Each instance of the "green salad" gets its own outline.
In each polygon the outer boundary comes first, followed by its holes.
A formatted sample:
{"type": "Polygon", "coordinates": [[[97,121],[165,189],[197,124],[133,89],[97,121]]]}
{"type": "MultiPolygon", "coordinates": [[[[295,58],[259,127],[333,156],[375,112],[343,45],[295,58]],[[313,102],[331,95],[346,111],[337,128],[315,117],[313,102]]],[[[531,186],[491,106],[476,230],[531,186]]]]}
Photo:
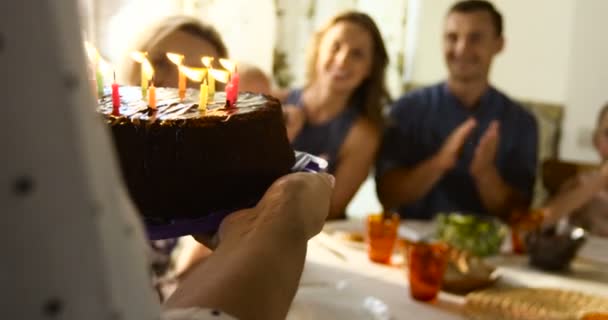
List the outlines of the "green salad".
{"type": "Polygon", "coordinates": [[[483,217],[472,215],[458,213],[442,214],[437,215],[437,234],[440,239],[459,249],[468,251],[477,256],[483,257],[493,255],[498,253],[505,236],[507,233],[507,228],[496,219],[489,217],[483,217]]]}

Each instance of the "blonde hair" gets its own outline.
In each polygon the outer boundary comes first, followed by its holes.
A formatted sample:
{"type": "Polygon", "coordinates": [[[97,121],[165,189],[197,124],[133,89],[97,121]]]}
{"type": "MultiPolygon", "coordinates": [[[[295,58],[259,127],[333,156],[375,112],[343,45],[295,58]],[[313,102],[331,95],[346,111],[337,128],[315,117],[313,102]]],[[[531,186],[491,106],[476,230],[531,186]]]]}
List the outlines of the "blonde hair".
{"type": "MultiPolygon", "coordinates": [[[[134,46],[130,48],[121,62],[120,71],[120,77],[125,84],[138,85],[139,81],[140,64],[132,60],[128,55],[132,51],[150,52],[163,40],[170,36],[177,31],[182,31],[201,38],[212,44],[216,49],[220,57],[228,57],[228,51],[219,33],[212,26],[208,25],[193,17],[180,15],[166,17],[160,20],[145,30],[137,39],[134,46]]],[[[152,64],[156,63],[151,59],[152,64]]]]}
{"type": "Polygon", "coordinates": [[[335,16],[319,30],[314,34],[307,53],[307,82],[306,87],[310,86],[316,78],[316,68],[319,51],[319,46],[323,37],[328,30],[340,22],[346,22],[355,24],[363,28],[368,31],[372,38],[373,44],[373,53],[371,70],[370,74],[354,91],[352,98],[356,94],[361,94],[362,104],[357,104],[360,108],[360,113],[378,126],[383,126],[383,119],[382,110],[384,105],[390,102],[391,99],[385,84],[385,72],[389,59],[380,31],[371,17],[364,13],[355,11],[348,11],[335,16]]]}

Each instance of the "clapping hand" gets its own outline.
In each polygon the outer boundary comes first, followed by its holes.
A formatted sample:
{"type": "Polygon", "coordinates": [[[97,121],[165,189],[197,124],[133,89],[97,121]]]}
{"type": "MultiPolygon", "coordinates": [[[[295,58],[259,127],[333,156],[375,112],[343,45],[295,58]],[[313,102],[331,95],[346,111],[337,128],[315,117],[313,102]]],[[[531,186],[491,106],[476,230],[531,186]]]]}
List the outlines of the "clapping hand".
{"type": "Polygon", "coordinates": [[[472,174],[477,175],[481,174],[494,167],[499,141],[499,125],[498,121],[492,121],[487,129],[481,138],[479,143],[475,151],[470,168],[472,174]]]}
{"type": "Polygon", "coordinates": [[[457,162],[463,146],[467,138],[470,134],[477,124],[475,119],[470,118],[456,128],[448,137],[444,143],[437,156],[437,159],[441,168],[445,170],[451,169],[457,162]]]}

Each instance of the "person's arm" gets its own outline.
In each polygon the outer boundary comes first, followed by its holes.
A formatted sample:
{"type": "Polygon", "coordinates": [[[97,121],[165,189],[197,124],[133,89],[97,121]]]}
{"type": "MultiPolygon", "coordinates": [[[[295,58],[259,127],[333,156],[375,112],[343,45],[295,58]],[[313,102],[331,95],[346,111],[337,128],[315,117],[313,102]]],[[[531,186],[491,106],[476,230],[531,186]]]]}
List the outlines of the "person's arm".
{"type": "Polygon", "coordinates": [[[306,116],[304,112],[303,108],[291,104],[287,104],[286,102],[289,96],[290,91],[286,89],[278,89],[280,90],[273,91],[272,95],[279,100],[282,104],[283,115],[286,128],[287,132],[288,139],[291,143],[295,139],[300,132],[304,125],[306,121],[306,116]]]}
{"type": "Polygon", "coordinates": [[[180,245],[184,248],[180,249],[179,254],[176,259],[174,269],[177,279],[181,281],[181,279],[197,265],[203,262],[206,258],[212,254],[211,250],[194,239],[192,238],[186,238],[183,240],[180,239],[180,245]]]}
{"type": "Polygon", "coordinates": [[[414,202],[426,195],[445,173],[449,169],[443,165],[438,157],[432,157],[431,159],[424,161],[420,164],[412,168],[405,167],[392,169],[386,172],[378,181],[377,189],[379,200],[382,204],[384,208],[393,208],[414,202]]]}
{"type": "MultiPolygon", "coordinates": [[[[395,208],[402,205],[412,203],[425,196],[441,178],[450,169],[456,164],[462,146],[467,137],[476,125],[475,119],[469,119],[454,130],[446,140],[441,148],[435,155],[413,167],[398,167],[388,170],[380,176],[377,182],[377,190],[380,201],[385,208],[395,208]]],[[[386,145],[382,148],[399,148],[398,141],[390,145],[386,145]]],[[[387,137],[390,140],[395,138],[387,137]]],[[[386,152],[392,152],[390,149],[386,152]]]]}
{"type": "Polygon", "coordinates": [[[534,183],[537,157],[537,136],[535,122],[524,132],[513,158],[507,159],[509,170],[505,171],[508,177],[502,177],[496,165],[496,157],[500,139],[498,121],[493,121],[481,138],[476,150],[470,168],[470,172],[476,183],[481,200],[486,209],[491,213],[506,219],[513,209],[527,207],[531,201],[534,183]],[[511,184],[507,179],[512,180],[511,184]]]}
{"type": "Polygon", "coordinates": [[[339,219],[344,218],[345,210],[350,201],[368,175],[373,164],[380,142],[380,131],[370,121],[363,119],[359,119],[354,123],[345,140],[338,155],[338,165],[335,172],[336,183],[331,201],[330,211],[328,219],[339,219]]]}
{"type": "Polygon", "coordinates": [[[512,209],[519,207],[526,206],[526,200],[524,196],[505,182],[500,175],[495,167],[493,166],[486,169],[472,172],[479,193],[483,204],[488,211],[493,214],[500,217],[506,217],[512,209]]]}
{"type": "Polygon", "coordinates": [[[219,244],[214,252],[204,263],[197,266],[185,277],[178,288],[165,304],[166,309],[199,307],[217,309],[243,320],[250,319],[284,319],[296,291],[305,259],[307,240],[321,230],[328,211],[333,181],[330,175],[322,174],[297,173],[283,177],[273,184],[255,208],[238,211],[225,218],[218,233],[219,244]]]}
{"type": "Polygon", "coordinates": [[[581,208],[586,204],[599,192],[608,185],[608,164],[604,164],[599,172],[590,173],[585,176],[577,176],[574,180],[566,182],[558,194],[547,202],[543,208],[543,225],[547,226],[555,223],[561,218],[570,215],[581,208]]]}
{"type": "Polygon", "coordinates": [[[306,121],[306,116],[302,108],[292,105],[283,105],[283,112],[288,139],[291,142],[293,142],[303,128],[306,121]]]}

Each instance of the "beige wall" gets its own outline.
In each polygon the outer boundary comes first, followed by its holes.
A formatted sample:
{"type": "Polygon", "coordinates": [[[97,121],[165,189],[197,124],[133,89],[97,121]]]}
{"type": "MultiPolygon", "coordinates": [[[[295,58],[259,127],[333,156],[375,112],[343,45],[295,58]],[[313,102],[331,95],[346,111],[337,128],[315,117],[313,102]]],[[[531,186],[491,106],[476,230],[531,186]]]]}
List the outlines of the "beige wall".
{"type": "MultiPolygon", "coordinates": [[[[555,6],[556,0],[496,0],[495,3],[504,16],[506,44],[505,50],[496,58],[491,75],[493,83],[514,96],[553,102],[563,102],[565,98],[566,74],[571,36],[574,0],[561,0],[559,6],[555,6]]],[[[446,73],[441,50],[441,37],[444,17],[453,0],[427,0],[421,2],[420,19],[412,78],[413,82],[431,83],[444,79],[446,73]]]]}
{"type": "Polygon", "coordinates": [[[198,17],[210,23],[220,32],[227,47],[231,58],[240,62],[245,62],[260,67],[267,75],[272,75],[273,52],[276,39],[275,31],[277,26],[276,20],[275,5],[273,0],[224,0],[220,1],[201,1],[201,6],[198,17]]]}
{"type": "Polygon", "coordinates": [[[597,157],[590,143],[591,139],[591,133],[595,126],[596,117],[601,105],[608,101],[608,43],[605,32],[608,28],[608,20],[604,17],[608,11],[608,1],[602,0],[584,0],[576,3],[572,45],[571,45],[567,82],[566,103],[567,107],[564,127],[564,135],[561,147],[561,152],[564,158],[579,160],[596,160],[597,157]]]}

